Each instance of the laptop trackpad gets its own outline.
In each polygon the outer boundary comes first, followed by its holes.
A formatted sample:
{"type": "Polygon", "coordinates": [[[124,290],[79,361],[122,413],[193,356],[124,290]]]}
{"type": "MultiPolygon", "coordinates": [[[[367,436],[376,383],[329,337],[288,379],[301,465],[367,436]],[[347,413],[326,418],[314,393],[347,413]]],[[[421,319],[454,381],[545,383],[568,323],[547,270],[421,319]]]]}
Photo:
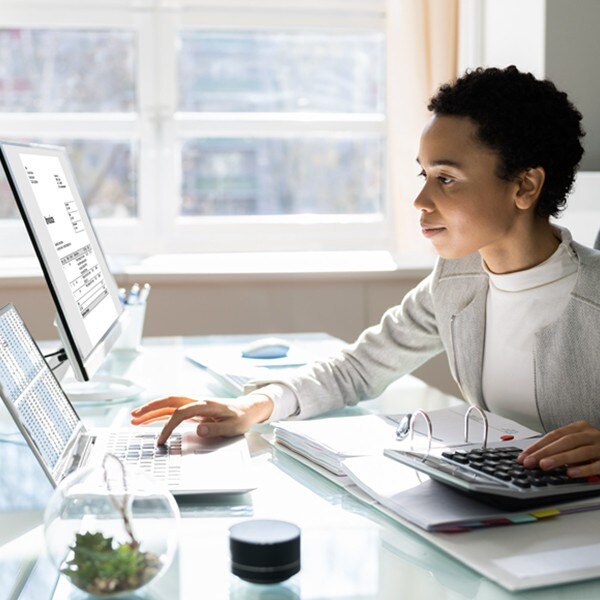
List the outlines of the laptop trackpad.
{"type": "Polygon", "coordinates": [[[237,444],[242,440],[247,450],[247,444],[245,438],[240,436],[229,438],[220,437],[214,438],[201,438],[193,431],[183,433],[182,438],[182,449],[184,454],[192,453],[197,454],[201,454],[218,450],[237,444]]]}
{"type": "Polygon", "coordinates": [[[180,489],[172,491],[177,494],[196,493],[221,493],[244,492],[256,488],[251,472],[252,468],[248,446],[245,437],[204,439],[197,436],[194,431],[182,433],[182,467],[182,479],[180,489]]]}

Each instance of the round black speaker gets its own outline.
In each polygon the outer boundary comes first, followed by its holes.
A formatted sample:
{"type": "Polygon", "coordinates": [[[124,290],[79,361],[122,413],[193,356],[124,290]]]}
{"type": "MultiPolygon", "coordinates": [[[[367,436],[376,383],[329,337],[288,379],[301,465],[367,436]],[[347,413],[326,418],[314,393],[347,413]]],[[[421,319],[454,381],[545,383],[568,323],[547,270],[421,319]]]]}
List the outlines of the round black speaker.
{"type": "Polygon", "coordinates": [[[231,566],[232,572],[243,580],[254,583],[279,583],[299,572],[300,568],[300,529],[292,523],[275,520],[257,520],[244,521],[235,525],[230,528],[230,536],[231,566]]]}

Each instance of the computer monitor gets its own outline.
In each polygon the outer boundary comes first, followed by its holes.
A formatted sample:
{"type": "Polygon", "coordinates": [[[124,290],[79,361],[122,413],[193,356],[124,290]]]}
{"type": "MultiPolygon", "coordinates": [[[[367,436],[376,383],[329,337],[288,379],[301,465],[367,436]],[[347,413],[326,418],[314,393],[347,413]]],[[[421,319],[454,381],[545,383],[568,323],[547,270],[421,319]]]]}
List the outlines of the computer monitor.
{"type": "MultiPolygon", "coordinates": [[[[82,201],[66,150],[62,147],[0,142],[0,160],[39,261],[58,313],[55,322],[67,357],[76,379],[82,382],[90,381],[114,345],[126,325],[126,314],[118,295],[118,289],[82,201]]],[[[111,381],[105,378],[91,386],[77,386],[77,396],[73,399],[110,399],[110,395],[123,397],[131,392],[126,380],[111,381]]]]}

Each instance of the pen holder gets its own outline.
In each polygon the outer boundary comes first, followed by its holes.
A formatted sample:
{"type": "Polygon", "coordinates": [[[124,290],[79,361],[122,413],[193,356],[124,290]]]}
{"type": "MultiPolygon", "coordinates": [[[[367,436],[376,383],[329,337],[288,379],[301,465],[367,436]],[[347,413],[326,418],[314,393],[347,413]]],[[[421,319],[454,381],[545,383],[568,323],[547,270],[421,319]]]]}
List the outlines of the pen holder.
{"type": "Polygon", "coordinates": [[[124,308],[127,313],[129,318],[128,323],[115,345],[115,349],[124,351],[139,352],[143,349],[141,345],[143,330],[147,302],[135,304],[125,304],[124,308]]]}

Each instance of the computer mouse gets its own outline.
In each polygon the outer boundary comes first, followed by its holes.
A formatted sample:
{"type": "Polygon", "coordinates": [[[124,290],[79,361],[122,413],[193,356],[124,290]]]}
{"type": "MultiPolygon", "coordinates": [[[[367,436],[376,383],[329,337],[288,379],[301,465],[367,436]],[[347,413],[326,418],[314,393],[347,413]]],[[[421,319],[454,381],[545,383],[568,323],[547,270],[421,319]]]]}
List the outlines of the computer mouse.
{"type": "Polygon", "coordinates": [[[287,356],[290,346],[290,344],[285,340],[273,337],[268,337],[264,338],[261,338],[250,343],[242,349],[242,356],[246,358],[263,359],[269,359],[282,358],[287,356]]]}

